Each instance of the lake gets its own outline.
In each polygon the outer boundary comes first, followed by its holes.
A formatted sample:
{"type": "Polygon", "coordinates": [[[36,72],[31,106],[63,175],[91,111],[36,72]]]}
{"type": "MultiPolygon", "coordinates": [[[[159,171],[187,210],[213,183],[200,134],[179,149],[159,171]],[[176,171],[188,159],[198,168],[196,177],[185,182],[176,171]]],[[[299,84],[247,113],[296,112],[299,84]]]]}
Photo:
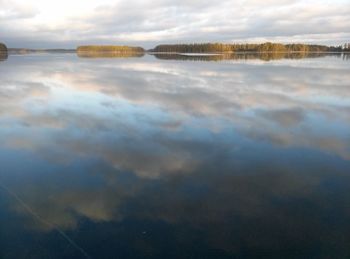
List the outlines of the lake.
{"type": "Polygon", "coordinates": [[[86,56],[79,57],[74,54],[33,54],[29,55],[10,55],[0,60],[0,258],[103,258],[350,258],[350,57],[344,54],[256,56],[252,55],[216,56],[152,55],[118,58],[86,56]]]}

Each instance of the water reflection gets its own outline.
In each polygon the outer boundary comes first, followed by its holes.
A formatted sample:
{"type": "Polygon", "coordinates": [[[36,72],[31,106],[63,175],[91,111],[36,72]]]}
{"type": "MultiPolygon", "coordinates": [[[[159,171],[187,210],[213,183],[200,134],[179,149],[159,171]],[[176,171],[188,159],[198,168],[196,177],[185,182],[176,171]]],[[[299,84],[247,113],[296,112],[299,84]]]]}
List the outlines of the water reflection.
{"type": "Polygon", "coordinates": [[[338,53],[324,53],[294,52],[270,52],[260,53],[249,52],[245,53],[238,53],[220,54],[206,55],[184,54],[168,53],[170,54],[162,53],[157,53],[153,54],[156,58],[160,59],[171,60],[176,60],[199,61],[212,61],[233,60],[251,60],[258,59],[266,61],[282,59],[294,59],[313,58],[328,57],[326,56],[342,57],[342,56],[346,57],[346,54],[338,53]]]}
{"type": "MultiPolygon", "coordinates": [[[[235,256],[246,258],[297,258],[321,258],[327,255],[340,258],[348,256],[349,222],[350,152],[350,119],[349,62],[335,56],[301,60],[277,60],[267,63],[256,60],[211,63],[205,62],[180,62],[173,60],[157,60],[148,55],[141,59],[80,59],[73,55],[50,55],[38,57],[12,57],[1,65],[0,112],[0,144],[1,182],[18,196],[38,215],[62,229],[93,258],[231,258],[235,256]]],[[[27,213],[26,208],[0,189],[0,215],[4,224],[0,237],[0,257],[25,258],[78,258],[82,255],[57,234],[53,228],[40,222],[27,213]]]]}
{"type": "Polygon", "coordinates": [[[144,56],[146,54],[144,53],[131,53],[133,52],[127,53],[120,53],[102,52],[77,52],[77,56],[81,58],[125,58],[138,57],[140,58],[144,56]]]}
{"type": "Polygon", "coordinates": [[[7,52],[1,52],[0,50],[0,62],[3,61],[7,60],[8,56],[7,52]]]}

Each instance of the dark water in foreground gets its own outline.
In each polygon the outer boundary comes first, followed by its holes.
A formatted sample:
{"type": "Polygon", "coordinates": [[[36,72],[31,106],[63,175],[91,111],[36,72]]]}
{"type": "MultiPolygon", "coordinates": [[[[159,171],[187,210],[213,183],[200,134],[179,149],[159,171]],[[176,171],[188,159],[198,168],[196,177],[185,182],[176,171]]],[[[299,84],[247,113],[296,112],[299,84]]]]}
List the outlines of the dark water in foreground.
{"type": "Polygon", "coordinates": [[[340,55],[297,59],[225,59],[214,62],[207,60],[175,60],[169,57],[161,59],[151,56],[117,59],[79,58],[72,54],[62,55],[43,55],[9,56],[0,67],[0,258],[250,258],[350,258],[350,60],[340,55]]]}

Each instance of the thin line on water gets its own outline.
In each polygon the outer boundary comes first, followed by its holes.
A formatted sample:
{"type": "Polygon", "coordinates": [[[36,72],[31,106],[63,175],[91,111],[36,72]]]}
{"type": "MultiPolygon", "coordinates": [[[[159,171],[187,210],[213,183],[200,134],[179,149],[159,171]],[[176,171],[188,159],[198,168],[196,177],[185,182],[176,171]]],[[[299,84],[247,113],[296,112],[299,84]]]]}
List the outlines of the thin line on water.
{"type": "Polygon", "coordinates": [[[38,214],[28,205],[14,192],[6,186],[0,180],[0,187],[4,190],[18,202],[26,211],[43,224],[53,228],[55,230],[69,243],[74,247],[83,255],[87,258],[91,259],[92,257],[81,247],[76,243],[62,230],[54,223],[51,222],[43,218],[38,214]]]}

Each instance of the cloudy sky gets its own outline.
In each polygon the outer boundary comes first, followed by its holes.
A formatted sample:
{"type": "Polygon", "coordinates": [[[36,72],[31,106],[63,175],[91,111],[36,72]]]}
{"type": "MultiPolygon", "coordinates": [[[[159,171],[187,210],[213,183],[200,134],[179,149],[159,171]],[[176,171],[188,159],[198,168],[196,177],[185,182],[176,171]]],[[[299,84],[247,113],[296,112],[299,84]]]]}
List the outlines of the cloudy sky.
{"type": "Polygon", "coordinates": [[[200,0],[95,0],[0,0],[0,42],[4,42],[10,47],[30,47],[39,48],[60,47],[73,48],[77,45],[84,44],[128,44],[139,45],[149,48],[156,44],[163,43],[194,42],[259,42],[263,41],[294,42],[329,44],[338,44],[350,41],[350,0],[335,0],[331,1],[317,0],[226,0],[222,1],[200,0]]]}

